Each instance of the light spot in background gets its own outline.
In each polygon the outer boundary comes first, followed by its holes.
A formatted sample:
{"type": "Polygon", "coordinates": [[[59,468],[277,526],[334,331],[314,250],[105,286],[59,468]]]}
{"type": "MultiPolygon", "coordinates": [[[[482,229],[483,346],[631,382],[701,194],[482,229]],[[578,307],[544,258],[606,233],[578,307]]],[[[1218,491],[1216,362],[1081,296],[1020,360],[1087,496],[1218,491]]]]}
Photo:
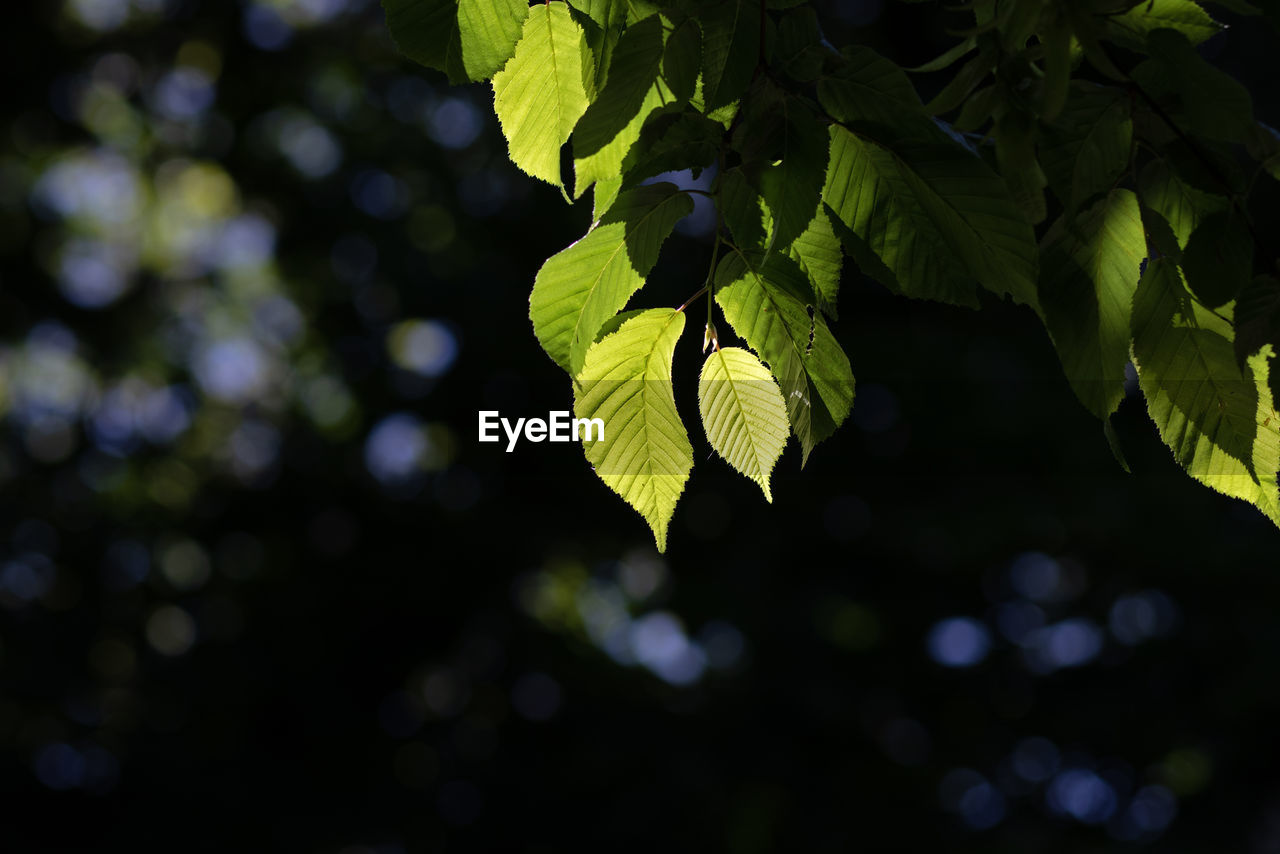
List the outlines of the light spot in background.
{"type": "Polygon", "coordinates": [[[1020,645],[1026,645],[1038,630],[1043,628],[1046,619],[1044,611],[1039,606],[1023,600],[1002,603],[995,611],[995,623],[1001,635],[1010,642],[1020,645]]]}
{"type": "Polygon", "coordinates": [[[62,742],[53,742],[42,747],[36,752],[33,764],[36,777],[44,786],[57,791],[63,791],[80,788],[96,794],[102,794],[114,788],[119,775],[119,764],[115,757],[104,748],[94,745],[81,748],[62,742]]]}
{"type": "Polygon", "coordinates": [[[294,169],[306,178],[317,179],[324,177],[335,171],[342,161],[343,154],[341,146],[336,137],[327,129],[303,113],[291,113],[280,121],[275,134],[276,144],[281,153],[286,157],[294,169]]]}
{"type": "Polygon", "coordinates": [[[189,391],[182,386],[169,386],[151,390],[142,400],[135,413],[137,428],[151,442],[161,444],[170,442],[186,431],[191,422],[191,412],[194,405],[189,391]]]}
{"type": "Polygon", "coordinates": [[[13,366],[9,391],[11,416],[20,423],[29,423],[52,417],[64,421],[77,417],[91,398],[96,385],[86,366],[76,355],[78,342],[74,334],[64,326],[51,322],[42,322],[32,329],[13,366]]]}
{"type": "Polygon", "coordinates": [[[636,661],[664,680],[674,685],[688,685],[700,679],[706,667],[706,657],[702,650],[689,640],[678,617],[666,611],[655,611],[640,617],[632,622],[629,633],[629,644],[636,661]]]}
{"type": "Polygon", "coordinates": [[[20,606],[25,605],[45,595],[52,589],[56,576],[56,571],[51,561],[43,555],[29,553],[17,558],[0,563],[0,597],[10,601],[5,603],[20,606]]]}
{"type": "Polygon", "coordinates": [[[146,623],[145,632],[148,643],[160,654],[173,657],[185,654],[194,644],[196,637],[196,629],[194,621],[186,611],[175,605],[164,605],[154,610],[146,623]]]}
{"type": "Polygon", "coordinates": [[[303,382],[300,391],[300,398],[309,417],[321,428],[330,430],[342,427],[355,412],[355,401],[346,386],[338,379],[330,375],[322,375],[303,382]]]}
{"type": "Polygon", "coordinates": [[[257,267],[270,261],[274,253],[277,229],[261,215],[249,213],[236,216],[223,223],[218,239],[214,266],[222,270],[257,267]]]}
{"type": "Polygon", "coordinates": [[[104,32],[119,28],[127,21],[130,13],[129,0],[71,0],[67,7],[72,16],[82,24],[92,29],[104,32]]]}
{"type": "Polygon", "coordinates": [[[282,348],[296,340],[302,333],[305,325],[302,315],[295,303],[281,294],[273,294],[255,303],[252,312],[252,327],[259,340],[282,348]]]}
{"type": "Polygon", "coordinates": [[[641,604],[660,591],[668,581],[669,573],[666,563],[654,553],[635,549],[623,556],[616,566],[616,575],[620,588],[633,603],[641,604]]]}
{"type": "Polygon", "coordinates": [[[1016,557],[1009,570],[1010,583],[1020,595],[1037,602],[1050,602],[1058,599],[1062,580],[1062,571],[1058,562],[1042,552],[1027,552],[1016,557]]]}
{"type": "Polygon", "coordinates": [[[405,413],[396,413],[386,417],[376,424],[367,437],[364,448],[365,465],[371,475],[384,485],[397,485],[406,483],[421,473],[423,459],[428,449],[428,441],[421,421],[415,416],[405,413]]]}
{"type": "Polygon", "coordinates": [[[1016,745],[1010,760],[1014,772],[1021,778],[1030,783],[1042,783],[1051,778],[1057,771],[1059,763],[1059,750],[1050,740],[1040,737],[1030,737],[1022,740],[1016,745]]]}
{"type": "Polygon", "coordinates": [[[1112,634],[1120,643],[1132,646],[1152,638],[1168,634],[1175,627],[1178,617],[1178,608],[1171,598],[1159,590],[1147,590],[1136,594],[1118,597],[1109,611],[1108,625],[1112,634]]]}
{"type": "Polygon", "coordinates": [[[194,369],[197,380],[206,393],[221,400],[234,403],[245,403],[263,393],[268,380],[268,367],[266,358],[257,344],[248,338],[237,337],[213,341],[199,348],[194,360],[194,369]]]}
{"type": "MultiPolygon", "coordinates": [[[[629,639],[630,617],[625,596],[616,585],[597,579],[591,579],[577,590],[574,599],[575,609],[589,638],[618,664],[633,665],[636,661],[629,639]]],[[[558,591],[549,588],[547,594],[556,595],[558,591]]]]}
{"type": "Polygon", "coordinates": [[[965,825],[974,830],[984,830],[995,826],[1002,821],[1006,813],[1006,801],[1000,791],[978,772],[967,768],[959,768],[951,771],[943,778],[939,786],[939,800],[944,809],[957,815],[965,825]]]}
{"type": "Polygon", "coordinates": [[[246,419],[233,431],[228,441],[232,472],[246,482],[251,482],[275,463],[280,450],[281,438],[279,431],[269,423],[256,419],[246,419]]]}
{"type": "Polygon", "coordinates": [[[387,349],[393,361],[400,367],[426,377],[437,377],[448,371],[457,356],[458,347],[456,338],[446,325],[434,320],[404,320],[392,327],[387,336],[387,349]]]}
{"type": "Polygon", "coordinates": [[[1060,668],[1078,667],[1089,663],[1101,652],[1104,637],[1100,628],[1090,620],[1083,618],[1071,618],[1035,631],[1029,635],[1024,644],[1024,658],[1033,672],[1047,673],[1060,668]]]}
{"type": "Polygon", "coordinates": [[[990,633],[983,623],[968,617],[953,617],[936,622],[928,634],[926,645],[930,656],[938,663],[948,667],[960,668],[973,666],[985,659],[991,644],[990,633]]]}
{"type": "Polygon", "coordinates": [[[402,216],[407,210],[411,202],[411,195],[408,187],[399,179],[380,169],[367,169],[359,172],[353,177],[350,186],[350,196],[356,207],[367,215],[383,220],[391,220],[402,216]]]}
{"type": "Polygon", "coordinates": [[[160,115],[171,120],[190,120],[198,117],[213,105],[215,97],[215,88],[213,82],[205,72],[197,68],[179,67],[165,74],[157,81],[150,98],[151,107],[160,115]]]}
{"type": "Polygon", "coordinates": [[[188,539],[182,539],[164,544],[158,551],[158,563],[165,578],[174,588],[183,591],[190,591],[202,587],[210,577],[212,570],[212,564],[206,551],[195,541],[188,539]]]}
{"type": "Polygon", "coordinates": [[[428,133],[435,142],[445,148],[456,150],[464,149],[473,143],[482,131],[484,126],[484,116],[467,98],[450,96],[443,99],[430,111],[427,126],[428,133]]]}
{"type": "Polygon", "coordinates": [[[697,642],[704,651],[708,667],[719,670],[733,670],[742,662],[746,647],[745,637],[736,627],[722,620],[712,620],[702,626],[697,635],[697,642]]]}
{"type": "Polygon", "coordinates": [[[443,668],[429,673],[422,681],[420,693],[428,709],[438,716],[444,718],[453,717],[459,714],[466,708],[470,698],[470,690],[465,680],[452,670],[443,668]]]}
{"type": "Polygon", "coordinates": [[[136,261],[122,247],[96,240],[73,238],[66,243],[60,252],[57,275],[59,290],[68,301],[81,308],[94,309],[105,307],[115,301],[130,288],[136,261]]]}
{"type": "Polygon", "coordinates": [[[293,29],[275,9],[255,2],[246,6],[243,18],[243,32],[250,43],[261,50],[270,51],[281,50],[291,42],[293,35],[293,29]]]}
{"type": "Polygon", "coordinates": [[[1159,785],[1149,785],[1138,790],[1111,830],[1113,836],[1120,839],[1129,840],[1154,837],[1164,832],[1177,816],[1177,798],[1167,787],[1159,785]]]}
{"type": "Polygon", "coordinates": [[[1085,824],[1100,824],[1106,822],[1117,809],[1117,795],[1112,786],[1092,771],[1080,768],[1072,768],[1060,772],[1047,787],[1046,800],[1050,809],[1059,814],[1069,816],[1085,824]]]}
{"type": "Polygon", "coordinates": [[[551,719],[559,710],[562,700],[562,692],[558,683],[545,673],[532,672],[523,675],[517,679],[512,689],[512,704],[518,714],[530,721],[543,722],[551,719]]]}

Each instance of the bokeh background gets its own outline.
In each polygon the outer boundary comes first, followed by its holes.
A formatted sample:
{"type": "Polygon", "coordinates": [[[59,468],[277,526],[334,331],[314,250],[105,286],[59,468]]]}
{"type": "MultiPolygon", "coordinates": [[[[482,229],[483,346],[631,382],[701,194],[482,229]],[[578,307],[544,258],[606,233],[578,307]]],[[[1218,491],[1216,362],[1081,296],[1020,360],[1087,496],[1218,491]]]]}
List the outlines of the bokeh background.
{"type": "MultiPolygon", "coordinates": [[[[1132,387],[1116,422],[1135,475],[1120,472],[1097,424],[1074,399],[1031,312],[996,303],[978,313],[896,299],[849,271],[836,328],[860,383],[852,420],[801,469],[793,446],[776,471],[773,505],[715,457],[692,419],[696,467],[660,557],[642,520],[600,484],[574,445],[477,445],[476,410],[530,416],[569,406],[569,383],[537,346],[526,317],[528,291],[540,261],[584,232],[591,214],[511,167],[483,85],[456,88],[396,55],[373,0],[58,0],[6,8],[0,174],[0,847],[6,851],[104,850],[377,852],[565,850],[1107,852],[1280,851],[1280,560],[1280,534],[1255,511],[1198,486],[1175,469],[1132,387]]],[[[861,40],[910,66],[950,45],[941,7],[861,0],[822,7],[832,41],[861,40]]],[[[1259,118],[1276,122],[1272,29],[1247,21],[1206,46],[1254,89],[1259,118]]],[[[701,283],[710,221],[703,208],[679,226],[642,300],[675,306],[701,283]]],[[[676,389],[683,413],[695,420],[699,328],[676,351],[676,389]]],[[[1274,189],[1260,184],[1260,231],[1277,235],[1274,189]]]]}

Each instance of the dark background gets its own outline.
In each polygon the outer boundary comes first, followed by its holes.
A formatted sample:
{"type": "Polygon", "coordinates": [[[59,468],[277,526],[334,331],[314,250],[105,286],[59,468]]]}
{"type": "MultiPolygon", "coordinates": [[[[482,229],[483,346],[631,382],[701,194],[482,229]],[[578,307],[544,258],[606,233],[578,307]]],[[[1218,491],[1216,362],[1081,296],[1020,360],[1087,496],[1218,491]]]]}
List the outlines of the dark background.
{"type": "MultiPolygon", "coordinates": [[[[0,171],[0,490],[0,850],[330,851],[335,852],[634,850],[771,851],[1280,851],[1278,533],[1256,510],[1203,488],[1176,469],[1133,387],[1115,422],[1135,474],[1116,466],[1099,426],[1075,400],[1032,313],[996,302],[977,313],[895,298],[849,271],[835,328],[860,383],[853,418],[801,468],[793,445],[775,471],[773,504],[713,455],[692,419],[696,467],[660,557],[642,520],[601,484],[573,445],[477,445],[476,410],[530,417],[569,407],[569,383],[538,347],[527,320],[527,295],[540,261],[582,234],[591,214],[510,167],[484,85],[457,88],[399,58],[369,0],[74,0],[6,8],[0,171]]],[[[911,66],[945,49],[952,19],[937,6],[858,2],[823,7],[832,42],[862,41],[911,66]]],[[[1271,29],[1247,21],[1205,45],[1251,85],[1260,119],[1275,120],[1271,29]]],[[[675,305],[698,288],[706,263],[705,219],[670,239],[642,304],[675,305]]],[[[676,350],[675,382],[682,413],[694,419],[698,328],[676,350]]],[[[1272,189],[1260,184],[1259,223],[1274,235],[1272,189]]]]}

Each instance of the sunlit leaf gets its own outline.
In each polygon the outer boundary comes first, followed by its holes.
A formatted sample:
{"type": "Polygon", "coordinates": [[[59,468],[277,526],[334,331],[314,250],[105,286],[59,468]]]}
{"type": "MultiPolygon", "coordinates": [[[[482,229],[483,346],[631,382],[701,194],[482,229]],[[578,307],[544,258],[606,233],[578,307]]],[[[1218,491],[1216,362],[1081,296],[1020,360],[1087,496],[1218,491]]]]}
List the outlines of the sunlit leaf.
{"type": "Polygon", "coordinates": [[[602,323],[623,308],[633,293],[640,288],[657,260],[660,248],[677,221],[692,211],[692,200],[670,184],[661,183],[624,191],[586,236],[547,260],[536,277],[530,301],[530,316],[539,342],[555,362],[575,376],[582,368],[584,358],[602,323]]]}
{"type": "Polygon", "coordinates": [[[1165,444],[1170,447],[1176,460],[1192,477],[1222,493],[1249,501],[1280,526],[1280,500],[1275,472],[1280,468],[1280,415],[1275,411],[1266,379],[1268,350],[1250,357],[1243,369],[1237,364],[1229,337],[1231,327],[1195,306],[1182,283],[1176,266],[1169,258],[1149,261],[1133,299],[1133,356],[1149,412],[1165,444]]]}
{"type": "Polygon", "coordinates": [[[776,252],[764,257],[751,253],[733,252],[721,260],[715,276],[715,298],[733,329],[767,363],[782,390],[791,426],[801,445],[805,462],[815,445],[832,434],[848,415],[854,395],[854,380],[848,359],[830,332],[822,315],[809,310],[815,301],[804,275],[792,260],[776,252]]]}
{"type": "Polygon", "coordinates": [[[589,104],[588,86],[593,88],[594,68],[583,30],[573,21],[565,4],[558,0],[532,7],[513,57],[493,79],[495,109],[508,143],[510,159],[522,170],[563,189],[560,173],[560,150],[589,104]]]}
{"type": "Polygon", "coordinates": [[[1088,409],[1103,420],[1116,410],[1124,394],[1125,366],[1129,360],[1132,304],[1147,246],[1136,196],[1128,190],[1115,190],[1073,220],[1058,219],[1045,237],[1039,296],[1045,322],[1072,388],[1088,409]]]}
{"type": "Polygon", "coordinates": [[[771,501],[770,474],[785,445],[789,432],[788,416],[783,398],[771,373],[753,354],[740,348],[728,347],[711,352],[703,366],[698,388],[699,406],[706,435],[713,448],[735,469],[761,486],[767,501],[771,501]]]}
{"type": "Polygon", "coordinates": [[[1003,182],[979,159],[958,146],[866,139],[835,126],[831,130],[831,155],[823,197],[842,224],[877,257],[894,278],[886,284],[909,296],[975,306],[977,285],[1034,307],[1037,253],[1030,224],[1014,205],[1003,182]]]}
{"type": "Polygon", "coordinates": [[[665,551],[669,522],[693,465],[692,448],[676,408],[671,378],[673,351],[686,322],[684,313],[670,309],[650,309],[628,318],[617,330],[591,346],[575,387],[575,416],[580,419],[600,419],[604,425],[604,437],[584,442],[586,457],[603,481],[646,519],[653,531],[658,551],[665,551]]]}

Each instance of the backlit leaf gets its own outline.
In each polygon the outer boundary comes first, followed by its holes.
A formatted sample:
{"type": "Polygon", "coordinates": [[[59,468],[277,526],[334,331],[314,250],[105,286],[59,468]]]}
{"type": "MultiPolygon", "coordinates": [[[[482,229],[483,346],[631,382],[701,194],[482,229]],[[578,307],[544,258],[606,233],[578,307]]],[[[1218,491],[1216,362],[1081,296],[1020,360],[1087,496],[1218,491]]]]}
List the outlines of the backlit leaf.
{"type": "Polygon", "coordinates": [[[604,425],[604,437],[584,442],[586,457],[603,481],[646,519],[653,531],[658,551],[665,551],[669,522],[693,465],[692,447],[676,408],[671,378],[673,351],[686,322],[684,313],[670,309],[650,309],[632,316],[590,348],[575,388],[575,416],[580,419],[600,419],[604,425]]]}
{"type": "Polygon", "coordinates": [[[769,481],[772,469],[783,450],[790,431],[785,402],[771,373],[753,354],[741,348],[727,347],[711,352],[703,366],[698,388],[699,406],[706,435],[713,448],[735,469],[761,486],[767,501],[772,501],[769,481]]]}
{"type": "Polygon", "coordinates": [[[513,57],[493,79],[495,110],[507,140],[510,158],[522,171],[563,189],[560,173],[560,150],[589,104],[588,88],[594,88],[594,68],[583,30],[571,17],[567,6],[558,0],[532,7],[513,57]]]}

